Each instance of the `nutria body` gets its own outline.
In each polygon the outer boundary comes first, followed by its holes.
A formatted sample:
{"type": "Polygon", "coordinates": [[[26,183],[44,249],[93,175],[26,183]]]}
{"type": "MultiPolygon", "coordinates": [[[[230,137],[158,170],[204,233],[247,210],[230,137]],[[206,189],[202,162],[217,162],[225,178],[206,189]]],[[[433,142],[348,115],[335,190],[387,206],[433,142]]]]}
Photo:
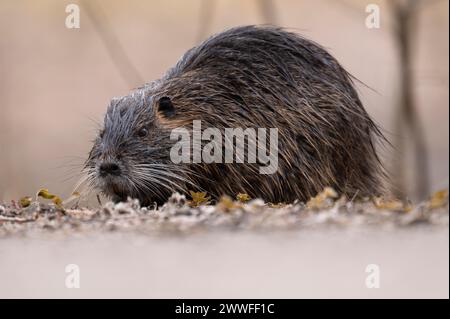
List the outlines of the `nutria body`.
{"type": "Polygon", "coordinates": [[[382,169],[375,148],[375,141],[383,136],[363,107],[349,75],[331,55],[318,45],[295,34],[273,27],[246,26],[232,29],[214,36],[190,50],[161,79],[148,84],[124,97],[113,99],[105,116],[104,127],[95,142],[86,164],[86,168],[93,184],[115,200],[122,200],[128,196],[140,199],[141,203],[164,202],[173,191],[203,190],[216,198],[224,194],[234,196],[238,193],[245,193],[272,202],[291,202],[297,199],[304,201],[329,185],[349,197],[356,195],[374,195],[380,193],[382,169]],[[275,174],[259,174],[258,163],[174,163],[169,152],[176,142],[169,137],[173,129],[183,127],[192,132],[193,120],[201,120],[202,128],[278,128],[278,165],[275,174]]]}

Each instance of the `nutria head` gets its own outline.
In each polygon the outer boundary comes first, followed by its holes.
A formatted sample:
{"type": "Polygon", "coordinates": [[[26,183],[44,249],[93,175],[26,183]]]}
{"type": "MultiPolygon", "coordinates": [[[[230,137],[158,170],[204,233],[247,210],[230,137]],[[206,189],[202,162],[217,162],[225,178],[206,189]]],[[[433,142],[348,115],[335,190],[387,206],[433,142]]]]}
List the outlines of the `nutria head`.
{"type": "Polygon", "coordinates": [[[173,164],[170,160],[170,149],[173,143],[170,139],[170,128],[162,123],[174,117],[176,112],[170,97],[151,94],[148,89],[141,89],[127,96],[113,99],[110,104],[105,115],[103,127],[96,138],[85,166],[86,171],[91,178],[94,186],[115,201],[125,200],[127,196],[140,199],[141,203],[146,204],[153,202],[162,203],[174,189],[181,188],[183,177],[177,174],[181,169],[173,170],[173,164]]]}

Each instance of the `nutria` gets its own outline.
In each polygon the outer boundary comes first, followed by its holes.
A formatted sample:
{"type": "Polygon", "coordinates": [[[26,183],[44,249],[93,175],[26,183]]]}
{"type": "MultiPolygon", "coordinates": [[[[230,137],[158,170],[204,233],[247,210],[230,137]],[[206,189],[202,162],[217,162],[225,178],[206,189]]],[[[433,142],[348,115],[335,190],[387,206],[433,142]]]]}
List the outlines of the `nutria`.
{"type": "Polygon", "coordinates": [[[205,191],[214,198],[226,194],[232,196],[243,193],[272,202],[304,201],[328,186],[349,197],[380,194],[382,187],[383,170],[375,148],[376,141],[384,139],[382,133],[366,112],[353,85],[352,78],[336,60],[320,46],[296,34],[277,27],[261,26],[245,26],[231,29],[213,36],[185,53],[176,65],[160,79],[145,85],[126,96],[113,99],[105,116],[104,125],[94,143],[85,167],[91,184],[116,201],[131,197],[139,199],[143,205],[164,202],[172,192],[205,191]],[[171,130],[182,127],[192,132],[193,120],[201,120],[202,128],[278,128],[278,167],[274,174],[259,174],[260,163],[174,163],[170,157],[170,151],[177,141],[170,138],[171,130]]]}

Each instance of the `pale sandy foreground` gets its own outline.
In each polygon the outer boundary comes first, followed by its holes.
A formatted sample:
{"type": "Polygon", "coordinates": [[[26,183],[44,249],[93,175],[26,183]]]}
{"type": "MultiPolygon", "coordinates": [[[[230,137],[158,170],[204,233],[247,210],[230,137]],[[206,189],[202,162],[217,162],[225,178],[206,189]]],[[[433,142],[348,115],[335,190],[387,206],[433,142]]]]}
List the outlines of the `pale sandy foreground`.
{"type": "Polygon", "coordinates": [[[396,232],[329,232],[324,230],[290,233],[264,234],[233,233],[201,234],[186,238],[150,238],[135,234],[110,234],[60,240],[42,239],[7,239],[0,242],[0,298],[25,297],[90,297],[183,298],[266,298],[353,297],[359,298],[402,297],[449,298],[449,234],[447,230],[432,231],[416,229],[396,232]],[[75,262],[80,268],[80,289],[65,288],[65,266],[75,262]],[[380,266],[380,289],[368,289],[365,284],[367,265],[374,263],[380,266]]]}
{"type": "Polygon", "coordinates": [[[158,211],[142,210],[132,202],[115,205],[111,203],[96,211],[67,210],[63,213],[50,206],[38,205],[26,210],[3,209],[0,213],[0,298],[27,297],[68,297],[207,298],[348,298],[449,297],[449,255],[448,198],[437,209],[426,203],[403,212],[377,208],[369,203],[360,204],[333,202],[318,210],[299,205],[268,207],[256,202],[243,205],[227,202],[214,206],[189,207],[176,199],[158,211]],[[80,288],[66,288],[66,266],[70,264],[77,264],[80,274],[80,288]],[[366,266],[376,264],[380,271],[380,288],[366,287],[366,266]]]}

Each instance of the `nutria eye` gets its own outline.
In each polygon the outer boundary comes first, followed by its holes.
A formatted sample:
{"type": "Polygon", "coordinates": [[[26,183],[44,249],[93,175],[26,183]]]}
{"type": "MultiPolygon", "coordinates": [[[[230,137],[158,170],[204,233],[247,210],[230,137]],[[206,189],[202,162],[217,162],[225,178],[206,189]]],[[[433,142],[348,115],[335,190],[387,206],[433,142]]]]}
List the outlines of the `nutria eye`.
{"type": "Polygon", "coordinates": [[[101,140],[104,136],[104,132],[105,133],[103,129],[101,132],[100,130],[99,136],[101,140]]]}
{"type": "Polygon", "coordinates": [[[158,102],[158,111],[169,117],[175,115],[175,108],[170,98],[168,97],[161,97],[158,102]]]}
{"type": "Polygon", "coordinates": [[[147,136],[148,134],[148,130],[144,128],[140,129],[138,132],[138,136],[142,138],[147,136]]]}

